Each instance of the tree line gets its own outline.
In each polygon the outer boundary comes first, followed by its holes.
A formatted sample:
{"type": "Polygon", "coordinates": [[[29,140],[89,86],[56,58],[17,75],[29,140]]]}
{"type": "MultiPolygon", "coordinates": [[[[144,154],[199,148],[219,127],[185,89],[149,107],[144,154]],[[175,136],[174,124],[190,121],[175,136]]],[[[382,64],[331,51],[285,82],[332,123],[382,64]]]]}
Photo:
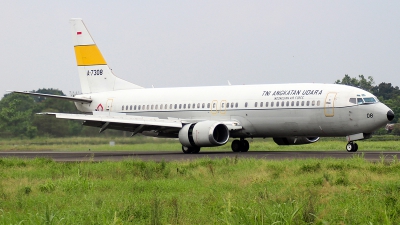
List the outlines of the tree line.
{"type": "MultiPolygon", "coordinates": [[[[37,115],[37,113],[46,112],[80,113],[76,108],[73,102],[51,98],[47,98],[39,96],[33,96],[11,93],[5,95],[0,101],[0,138],[24,137],[33,138],[38,136],[43,137],[57,137],[80,136],[93,136],[98,135],[99,129],[91,127],[82,126],[80,121],[57,119],[52,116],[37,115]]],[[[49,88],[51,89],[42,89],[34,90],[31,92],[66,96],[61,90],[49,88]]],[[[120,136],[125,134],[120,131],[110,130],[105,132],[105,136],[120,136]]]]}
{"type": "MultiPolygon", "coordinates": [[[[24,137],[33,138],[37,136],[63,137],[72,136],[91,136],[98,135],[98,128],[82,126],[80,121],[76,121],[59,119],[49,116],[36,115],[37,113],[46,112],[80,113],[76,108],[73,102],[51,98],[47,98],[38,96],[31,96],[11,93],[4,96],[0,101],[0,137],[24,137]]],[[[397,123],[400,112],[400,91],[398,86],[394,86],[390,83],[383,82],[378,85],[375,85],[373,77],[370,76],[366,78],[362,75],[353,78],[346,74],[341,80],[334,81],[338,84],[348,85],[360,88],[370,92],[379,98],[378,99],[392,109],[396,115],[392,123],[397,123]]],[[[65,95],[61,90],[55,89],[44,89],[32,90],[32,92],[56,95],[65,95]]],[[[107,130],[104,135],[111,136],[119,136],[126,134],[119,131],[107,130]]],[[[393,134],[400,135],[400,125],[395,125],[388,128],[393,134]]],[[[385,129],[381,129],[378,133],[385,133],[385,129]]]]}

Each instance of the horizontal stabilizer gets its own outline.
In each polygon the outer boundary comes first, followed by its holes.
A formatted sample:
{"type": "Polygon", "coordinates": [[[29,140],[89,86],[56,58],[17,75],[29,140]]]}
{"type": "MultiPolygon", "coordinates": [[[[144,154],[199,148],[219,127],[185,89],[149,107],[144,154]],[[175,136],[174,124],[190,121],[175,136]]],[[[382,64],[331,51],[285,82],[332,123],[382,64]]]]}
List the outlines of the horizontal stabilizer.
{"type": "Polygon", "coordinates": [[[91,99],[83,98],[71,97],[58,95],[54,95],[38,93],[25,92],[19,91],[14,91],[8,90],[7,92],[22,94],[37,96],[39,96],[49,98],[55,98],[62,99],[75,102],[86,103],[91,103],[92,101],[91,99]]]}

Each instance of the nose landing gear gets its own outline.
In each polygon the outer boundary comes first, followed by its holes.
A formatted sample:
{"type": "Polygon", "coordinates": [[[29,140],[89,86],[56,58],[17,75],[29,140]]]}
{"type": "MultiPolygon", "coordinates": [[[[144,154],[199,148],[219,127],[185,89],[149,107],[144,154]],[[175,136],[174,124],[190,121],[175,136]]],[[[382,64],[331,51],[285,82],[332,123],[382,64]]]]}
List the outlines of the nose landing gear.
{"type": "Polygon", "coordinates": [[[358,150],[358,146],[357,143],[356,143],[352,141],[351,141],[349,142],[348,142],[346,146],[346,150],[349,152],[356,152],[358,150]]]}

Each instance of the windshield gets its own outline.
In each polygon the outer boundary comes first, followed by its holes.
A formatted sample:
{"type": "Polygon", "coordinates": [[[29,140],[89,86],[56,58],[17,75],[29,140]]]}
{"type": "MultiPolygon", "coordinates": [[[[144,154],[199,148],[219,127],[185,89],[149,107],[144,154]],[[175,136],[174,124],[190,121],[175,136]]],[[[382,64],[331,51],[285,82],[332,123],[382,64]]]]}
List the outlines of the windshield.
{"type": "Polygon", "coordinates": [[[361,105],[362,104],[371,104],[379,102],[379,100],[375,97],[359,97],[357,98],[350,98],[349,101],[350,103],[355,104],[361,105]]]}
{"type": "Polygon", "coordinates": [[[374,103],[377,102],[375,98],[371,97],[366,97],[368,98],[363,98],[365,103],[368,104],[374,103]]]}

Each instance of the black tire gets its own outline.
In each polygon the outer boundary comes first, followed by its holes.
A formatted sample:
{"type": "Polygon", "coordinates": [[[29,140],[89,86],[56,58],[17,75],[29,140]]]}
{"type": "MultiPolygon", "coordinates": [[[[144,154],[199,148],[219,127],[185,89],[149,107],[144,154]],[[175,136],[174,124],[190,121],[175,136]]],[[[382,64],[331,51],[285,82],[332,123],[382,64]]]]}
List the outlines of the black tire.
{"type": "Polygon", "coordinates": [[[192,153],[196,154],[200,152],[200,147],[193,147],[192,149],[192,153]]]}
{"type": "Polygon", "coordinates": [[[192,151],[193,149],[189,147],[183,146],[182,145],[182,149],[183,153],[188,154],[192,153],[192,151]]]}
{"type": "Polygon", "coordinates": [[[249,147],[249,142],[247,140],[243,140],[241,141],[242,147],[241,145],[242,149],[241,147],[241,152],[248,152],[250,145],[249,147]]]}
{"type": "Polygon", "coordinates": [[[353,152],[355,147],[353,143],[354,142],[348,142],[346,146],[347,153],[348,152],[353,152]]]}
{"type": "Polygon", "coordinates": [[[353,152],[357,152],[358,148],[358,144],[356,143],[354,143],[354,148],[353,152]]]}
{"type": "Polygon", "coordinates": [[[240,141],[238,140],[234,140],[231,145],[231,148],[233,152],[239,152],[241,151],[241,147],[242,145],[240,141]]]}

